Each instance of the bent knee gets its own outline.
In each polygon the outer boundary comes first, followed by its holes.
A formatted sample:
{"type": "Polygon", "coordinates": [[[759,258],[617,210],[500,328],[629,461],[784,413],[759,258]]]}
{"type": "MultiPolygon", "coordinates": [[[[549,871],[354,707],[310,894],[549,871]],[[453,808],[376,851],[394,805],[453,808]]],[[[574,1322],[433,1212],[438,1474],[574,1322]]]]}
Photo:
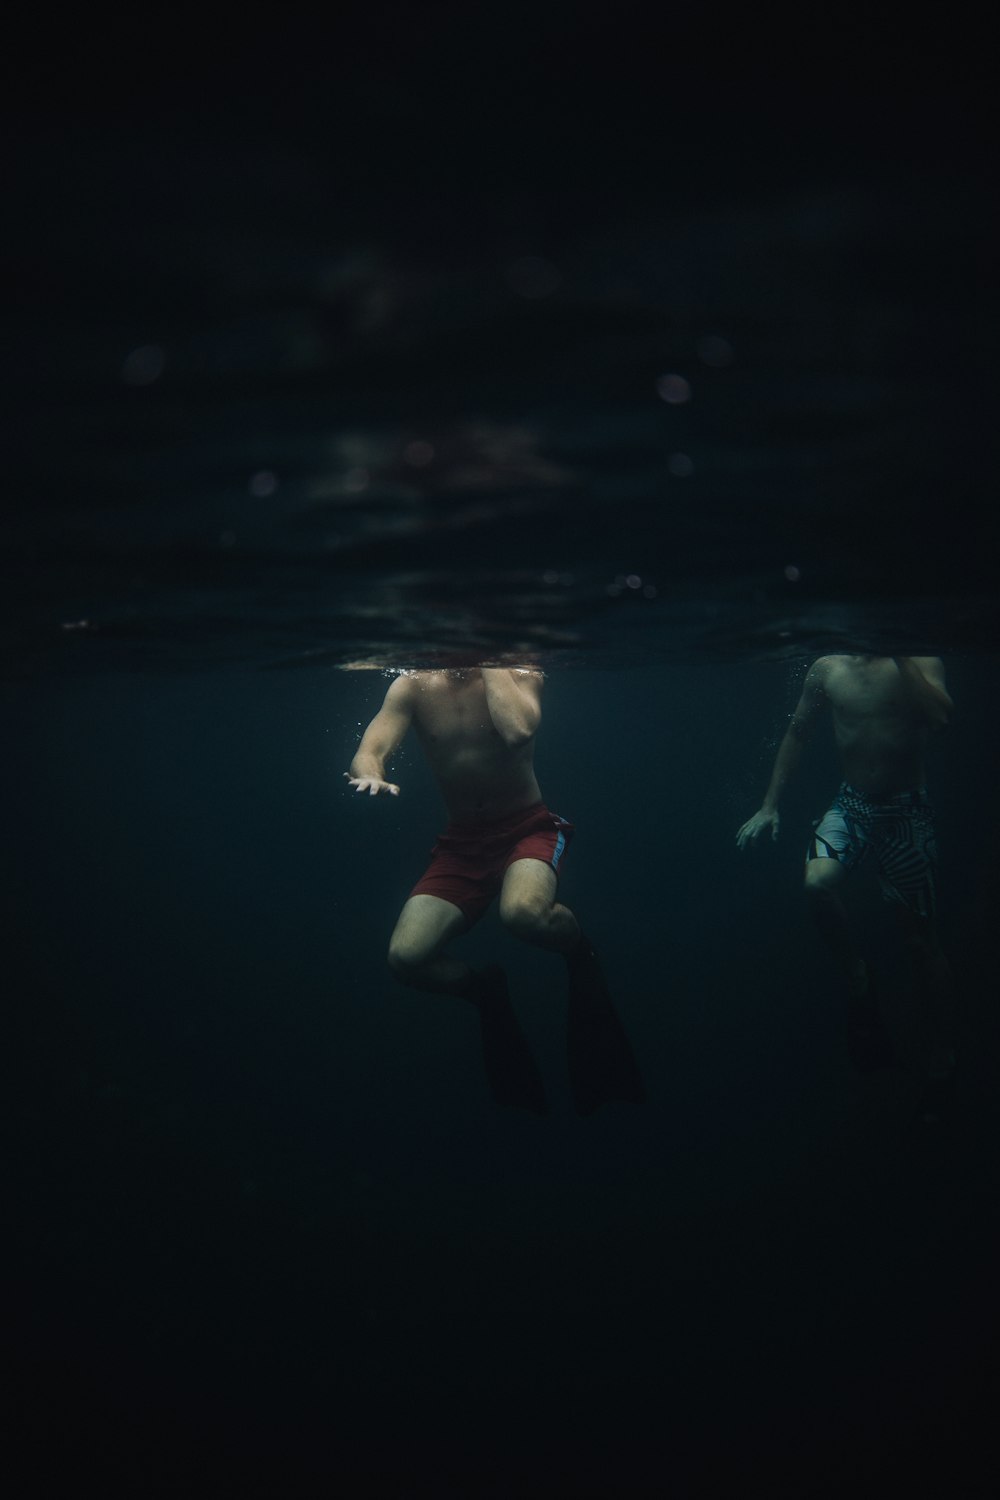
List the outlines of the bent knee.
{"type": "Polygon", "coordinates": [[[426,954],[411,942],[394,938],[390,943],[387,955],[387,965],[394,977],[403,983],[410,983],[426,959],[426,954]]]}
{"type": "Polygon", "coordinates": [[[804,880],[805,893],[810,900],[821,901],[832,899],[843,881],[845,873],[843,866],[836,860],[829,858],[816,858],[808,861],[805,867],[804,880]]]}
{"type": "Polygon", "coordinates": [[[551,907],[550,903],[544,899],[521,896],[501,903],[500,912],[501,921],[512,935],[528,942],[546,928],[551,907]]]}

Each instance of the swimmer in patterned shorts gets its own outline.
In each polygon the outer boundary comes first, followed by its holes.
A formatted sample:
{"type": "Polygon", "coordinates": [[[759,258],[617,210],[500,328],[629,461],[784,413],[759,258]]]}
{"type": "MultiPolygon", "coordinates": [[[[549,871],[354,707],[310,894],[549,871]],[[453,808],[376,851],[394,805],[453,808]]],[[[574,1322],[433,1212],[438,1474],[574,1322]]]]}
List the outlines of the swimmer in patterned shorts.
{"type": "Polygon", "coordinates": [[[574,826],[544,805],[533,767],[535,737],[540,723],[543,674],[535,669],[476,667],[400,673],[391,683],[382,706],[365,731],[346,778],[357,795],[398,796],[399,786],[386,780],[386,765],[412,725],[441,791],[450,821],[432,850],[430,864],[404,904],[389,944],[389,966],[398,979],[416,989],[459,996],[475,1005],[480,1015],[486,1076],[497,1102],[546,1113],[544,1087],[510,1002],[504,970],[495,964],[477,971],[451,952],[450,943],[477,923],[496,898],[501,921],[513,937],[562,956],[566,964],[568,1005],[567,1052],[574,1103],[582,1115],[611,1100],[639,1102],[644,1094],[638,1068],[606,988],[599,958],[572,911],[557,899],[558,882],[574,826]]]}
{"type": "Polygon", "coordinates": [[[927,1005],[928,1057],[921,1111],[926,1123],[937,1122],[947,1105],[955,1062],[953,987],[950,966],[940,946],[936,922],[936,848],[933,813],[925,787],[924,753],[930,732],[946,723],[953,708],[940,658],[869,655],[833,655],[820,658],[809,668],[799,702],[777,753],[771,781],[760,810],[741,826],[736,839],[742,850],[768,830],[775,839],[779,829],[778,800],[818,716],[829,708],[845,779],[828,811],[816,823],[806,852],[805,889],[816,924],[848,986],[848,1048],[856,1067],[867,1072],[892,1061],[891,1043],[878,1013],[873,977],[855,942],[841,894],[846,878],[868,855],[876,859],[883,893],[899,914],[906,945],[927,1005]]]}

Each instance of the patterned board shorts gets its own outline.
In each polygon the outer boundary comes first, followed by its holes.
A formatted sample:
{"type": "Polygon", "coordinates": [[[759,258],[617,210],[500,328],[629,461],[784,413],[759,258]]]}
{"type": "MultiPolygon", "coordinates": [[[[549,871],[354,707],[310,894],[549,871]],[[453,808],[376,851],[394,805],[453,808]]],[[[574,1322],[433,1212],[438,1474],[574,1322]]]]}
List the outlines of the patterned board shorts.
{"type": "Polygon", "coordinates": [[[844,782],[840,787],[832,804],[822,818],[816,821],[806,854],[807,861],[818,858],[834,858],[848,870],[857,867],[870,851],[875,850],[883,895],[925,919],[935,916],[937,852],[933,811],[923,788],[876,800],[844,782]]]}

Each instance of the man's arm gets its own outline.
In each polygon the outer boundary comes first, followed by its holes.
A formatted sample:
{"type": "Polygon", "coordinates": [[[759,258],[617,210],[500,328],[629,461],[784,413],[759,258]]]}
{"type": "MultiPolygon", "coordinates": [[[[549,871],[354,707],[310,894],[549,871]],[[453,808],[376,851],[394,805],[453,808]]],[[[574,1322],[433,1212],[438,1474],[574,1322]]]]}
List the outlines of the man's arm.
{"type": "Polygon", "coordinates": [[[738,847],[742,849],[754,841],[770,826],[772,840],[777,839],[780,823],[778,804],[785,785],[799,764],[804,746],[811,733],[817,718],[827,701],[824,685],[826,673],[825,659],[821,658],[809,668],[800,698],[778,750],[769,784],[760,810],[742,825],[737,834],[738,847]]]}
{"type": "Polygon", "coordinates": [[[399,786],[385,780],[386,762],[400,745],[413,719],[413,685],[408,677],[397,677],[390,686],[382,706],[365,731],[349,770],[343,774],[357,793],[368,792],[372,797],[382,794],[399,795],[399,786]]]}
{"type": "Polygon", "coordinates": [[[530,669],[511,669],[481,668],[488,710],[496,732],[508,747],[515,748],[526,743],[535,735],[541,720],[541,693],[544,674],[530,669]]]}
{"type": "Polygon", "coordinates": [[[933,727],[941,727],[947,723],[950,714],[954,709],[954,704],[945,686],[944,667],[940,657],[908,657],[893,657],[898,668],[904,688],[910,700],[924,715],[933,727]]]}

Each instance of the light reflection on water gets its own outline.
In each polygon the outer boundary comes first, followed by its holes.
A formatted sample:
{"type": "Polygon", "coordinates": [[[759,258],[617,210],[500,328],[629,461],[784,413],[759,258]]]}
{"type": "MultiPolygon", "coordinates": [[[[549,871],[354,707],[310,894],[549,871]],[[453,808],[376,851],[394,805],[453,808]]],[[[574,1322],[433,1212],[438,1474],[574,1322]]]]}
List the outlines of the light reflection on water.
{"type": "Polygon", "coordinates": [[[992,477],[981,416],[986,317],[975,288],[939,275],[978,211],[961,193],[911,241],[914,204],[893,184],[850,184],[574,227],[558,245],[453,244],[439,261],[327,219],[308,235],[286,200],[314,201],[308,170],[262,186],[255,227],[234,230],[212,199],[213,163],[198,162],[199,193],[164,203],[122,240],[109,239],[108,211],[81,195],[60,258],[69,262],[77,296],[44,327],[15,324],[2,380],[13,436],[6,487],[19,498],[3,525],[7,627],[1,669],[9,674],[137,667],[183,670],[220,661],[272,666],[463,653],[543,651],[561,663],[791,653],[887,641],[916,650],[991,649],[1000,635],[991,569],[997,521],[980,503],[992,477]],[[282,199],[286,222],[266,220],[267,193],[282,199]]]}

